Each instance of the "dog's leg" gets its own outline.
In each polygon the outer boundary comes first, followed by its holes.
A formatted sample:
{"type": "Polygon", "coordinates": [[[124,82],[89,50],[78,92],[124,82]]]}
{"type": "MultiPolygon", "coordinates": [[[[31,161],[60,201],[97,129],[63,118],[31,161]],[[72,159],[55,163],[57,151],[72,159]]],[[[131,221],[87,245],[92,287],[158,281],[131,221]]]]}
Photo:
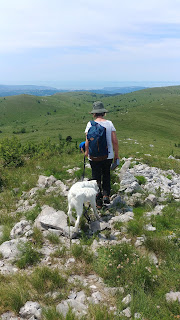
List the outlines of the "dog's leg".
{"type": "Polygon", "coordinates": [[[79,222],[80,224],[80,219],[82,215],[83,211],[83,201],[80,205],[80,202],[77,209],[76,207],[77,217],[75,225],[75,232],[78,232],[79,222]]]}
{"type": "Polygon", "coordinates": [[[75,225],[74,231],[77,232],[78,232],[78,229],[80,221],[80,217],[77,213],[77,219],[75,225]]]}
{"type": "Polygon", "coordinates": [[[95,216],[97,219],[98,220],[100,220],[100,218],[97,212],[96,205],[96,200],[94,199],[91,200],[91,205],[93,209],[95,216]]]}
{"type": "Polygon", "coordinates": [[[76,221],[74,217],[72,215],[72,207],[70,203],[68,206],[68,216],[70,220],[70,222],[75,222],[76,221]]]}

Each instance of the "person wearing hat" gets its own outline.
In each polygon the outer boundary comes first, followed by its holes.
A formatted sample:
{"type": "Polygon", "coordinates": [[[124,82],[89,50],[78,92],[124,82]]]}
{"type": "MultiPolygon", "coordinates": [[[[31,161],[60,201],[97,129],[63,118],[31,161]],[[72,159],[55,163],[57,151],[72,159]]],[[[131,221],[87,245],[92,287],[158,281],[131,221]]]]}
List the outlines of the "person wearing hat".
{"type": "Polygon", "coordinates": [[[111,203],[110,202],[110,168],[113,160],[113,158],[115,162],[119,158],[118,151],[118,141],[116,135],[116,130],[112,122],[109,120],[104,119],[105,114],[109,111],[104,108],[103,102],[99,101],[93,102],[93,109],[90,113],[93,115],[94,121],[98,123],[102,126],[106,128],[106,136],[108,151],[108,155],[107,159],[100,161],[95,161],[91,160],[88,156],[89,152],[89,142],[87,136],[88,131],[91,126],[91,121],[88,122],[85,131],[86,135],[85,152],[85,156],[89,158],[92,171],[92,179],[98,180],[97,181],[100,191],[96,198],[97,207],[100,208],[102,207],[102,203],[107,204],[111,203]]]}

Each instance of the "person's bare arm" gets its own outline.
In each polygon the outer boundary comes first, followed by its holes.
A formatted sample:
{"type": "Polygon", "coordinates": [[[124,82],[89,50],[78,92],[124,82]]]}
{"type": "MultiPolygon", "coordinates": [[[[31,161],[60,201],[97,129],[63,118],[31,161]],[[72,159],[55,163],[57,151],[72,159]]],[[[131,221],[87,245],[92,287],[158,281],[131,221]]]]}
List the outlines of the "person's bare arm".
{"type": "Polygon", "coordinates": [[[115,131],[112,131],[112,141],[114,153],[114,158],[115,160],[119,158],[118,151],[118,142],[117,138],[116,133],[115,131]]]}
{"type": "Polygon", "coordinates": [[[85,156],[88,157],[89,151],[89,142],[87,138],[87,134],[86,135],[85,149],[85,156]]]}

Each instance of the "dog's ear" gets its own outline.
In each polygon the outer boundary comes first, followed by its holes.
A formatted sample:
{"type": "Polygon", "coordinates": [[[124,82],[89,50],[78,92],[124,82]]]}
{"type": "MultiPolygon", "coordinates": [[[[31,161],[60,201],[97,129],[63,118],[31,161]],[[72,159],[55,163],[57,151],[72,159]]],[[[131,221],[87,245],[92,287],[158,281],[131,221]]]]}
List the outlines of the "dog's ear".
{"type": "Polygon", "coordinates": [[[91,182],[97,183],[97,180],[91,178],[89,179],[87,180],[89,181],[93,181],[91,182]]]}

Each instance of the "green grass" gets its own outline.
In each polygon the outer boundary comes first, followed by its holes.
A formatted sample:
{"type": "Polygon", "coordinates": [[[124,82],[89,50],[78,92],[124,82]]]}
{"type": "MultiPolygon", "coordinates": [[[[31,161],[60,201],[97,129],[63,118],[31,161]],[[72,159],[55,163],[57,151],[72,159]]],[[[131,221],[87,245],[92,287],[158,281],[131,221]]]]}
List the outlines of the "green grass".
{"type": "Polygon", "coordinates": [[[1,138],[13,136],[13,131],[20,131],[24,127],[27,133],[21,133],[17,135],[22,141],[38,141],[49,138],[58,144],[60,134],[64,140],[69,135],[79,143],[84,140],[84,132],[86,124],[91,117],[89,113],[95,100],[102,100],[105,106],[109,111],[108,118],[113,121],[117,130],[117,135],[119,139],[120,153],[127,156],[134,155],[138,150],[139,156],[150,153],[154,156],[168,157],[172,153],[176,156],[180,155],[180,151],[178,147],[180,142],[179,129],[180,114],[179,110],[179,97],[180,87],[153,88],[122,95],[109,96],[78,92],[57,94],[49,97],[40,97],[24,95],[11,97],[8,97],[4,100],[0,101],[1,121],[0,126],[1,132],[1,138]],[[134,139],[130,141],[126,140],[127,144],[124,144],[124,139],[129,138],[134,139]],[[136,145],[134,140],[140,144],[136,145]],[[150,145],[154,145],[153,149],[150,145]]]}
{"type": "Polygon", "coordinates": [[[157,216],[153,216],[151,219],[153,224],[156,228],[156,234],[165,235],[170,235],[174,233],[175,233],[177,237],[180,236],[180,218],[179,220],[180,212],[180,202],[172,202],[163,208],[162,213],[162,215],[157,216]]]}
{"type": "Polygon", "coordinates": [[[35,220],[39,214],[41,210],[41,208],[37,205],[35,208],[29,211],[25,212],[25,216],[28,221],[33,221],[31,222],[35,221],[35,220]]]}
{"type": "Polygon", "coordinates": [[[66,284],[66,279],[60,275],[59,270],[57,269],[53,269],[53,270],[48,267],[43,267],[39,268],[36,268],[32,276],[32,283],[33,287],[37,290],[38,293],[42,294],[49,292],[49,291],[52,292],[57,289],[60,288],[64,288],[66,284]]]}
{"type": "Polygon", "coordinates": [[[10,239],[10,233],[11,229],[10,226],[6,225],[3,227],[3,234],[0,238],[0,244],[1,244],[6,241],[9,241],[10,239]]]}
{"type": "Polygon", "coordinates": [[[30,266],[37,264],[40,260],[42,255],[35,249],[33,247],[31,243],[29,242],[27,242],[20,245],[19,244],[20,257],[16,260],[16,264],[20,269],[24,269],[25,267],[30,266]]]}
{"type": "Polygon", "coordinates": [[[83,261],[84,261],[88,264],[91,264],[93,261],[93,256],[91,252],[89,251],[87,247],[85,248],[81,245],[73,244],[71,248],[72,255],[78,260],[83,261]]]}
{"type": "Polygon", "coordinates": [[[52,232],[48,234],[47,237],[47,238],[50,242],[51,243],[55,245],[60,244],[60,241],[59,236],[52,232]]]}
{"type": "MultiPolygon", "coordinates": [[[[5,167],[1,152],[0,161],[0,223],[3,227],[3,234],[0,240],[2,242],[9,239],[10,231],[16,222],[20,221],[23,213],[15,213],[17,203],[21,198],[22,192],[27,192],[37,184],[39,175],[53,175],[70,186],[73,181],[81,178],[83,170],[83,156],[76,147],[85,137],[84,131],[86,124],[91,118],[89,113],[95,100],[102,100],[106,108],[110,111],[106,118],[112,120],[117,130],[120,157],[132,157],[138,161],[167,170],[171,169],[180,174],[180,162],[167,158],[171,154],[175,157],[180,156],[180,141],[179,128],[180,112],[179,101],[180,87],[169,87],[148,89],[124,95],[109,96],[78,92],[58,94],[50,97],[39,97],[23,95],[4,99],[0,99],[0,110],[1,114],[0,127],[1,132],[0,147],[5,145],[4,137],[10,139],[15,136],[18,140],[9,140],[9,146],[21,142],[23,151],[18,149],[24,165],[17,167],[5,167]],[[66,171],[78,166],[79,170],[71,174],[66,171]],[[72,135],[72,143],[67,144],[65,138],[72,135]]],[[[173,201],[170,194],[167,205],[163,210],[162,216],[151,217],[151,222],[156,228],[155,233],[144,231],[144,225],[147,221],[143,214],[151,209],[137,203],[133,210],[135,219],[126,224],[128,237],[135,241],[137,236],[146,235],[143,252],[138,251],[132,246],[126,244],[104,248],[100,248],[96,257],[92,253],[89,246],[96,237],[87,237],[85,233],[87,226],[86,221],[82,218],[81,225],[84,231],[81,235],[79,245],[73,244],[70,251],[60,243],[57,236],[50,234],[47,239],[58,248],[51,255],[52,268],[44,267],[35,267],[41,258],[37,252],[43,245],[45,241],[40,230],[34,227],[31,241],[24,245],[21,250],[21,255],[17,263],[21,269],[16,275],[6,276],[0,275],[0,314],[11,309],[18,314],[19,310],[28,300],[37,301],[44,306],[43,319],[65,319],[55,311],[55,305],[67,298],[70,291],[74,285],[67,283],[67,275],[87,275],[95,273],[104,279],[105,283],[110,286],[123,286],[125,290],[124,295],[118,293],[114,298],[120,313],[124,307],[120,301],[126,294],[131,293],[132,301],[130,305],[132,313],[139,311],[144,319],[153,320],[174,320],[180,313],[178,303],[167,304],[165,300],[165,294],[170,291],[179,291],[179,254],[178,239],[180,235],[179,214],[180,210],[179,203],[173,201]],[[69,270],[59,271],[53,267],[59,263],[64,263],[69,256],[74,256],[76,260],[75,265],[69,270]],[[159,262],[158,268],[151,264],[146,256],[151,250],[155,253],[159,262]],[[45,294],[54,291],[58,292],[57,299],[45,294]],[[32,272],[29,276],[24,269],[31,268],[32,272]],[[172,239],[166,238],[173,235],[172,239]]],[[[33,222],[41,210],[42,205],[46,204],[60,210],[67,212],[67,198],[55,193],[48,194],[43,190],[38,192],[35,197],[37,205],[34,209],[24,214],[26,219],[33,222]]],[[[109,312],[105,306],[101,305],[90,308],[88,315],[82,320],[120,319],[109,312]]],[[[117,193],[119,189],[119,179],[113,171],[111,175],[112,187],[112,194],[117,193]]],[[[13,152],[15,145],[10,149],[7,145],[3,158],[7,161],[11,150],[10,159],[19,154],[13,152]]],[[[77,319],[70,310],[65,320],[77,319]]],[[[85,176],[91,178],[91,170],[86,167],[85,176]]],[[[119,230],[125,225],[118,222],[115,226],[119,230]]],[[[142,177],[138,177],[140,183],[146,182],[142,177]]],[[[167,173],[167,177],[171,178],[171,174],[167,173]]]]}
{"type": "Polygon", "coordinates": [[[124,307],[121,302],[122,299],[126,294],[131,293],[132,301],[130,305],[132,312],[140,312],[144,319],[159,320],[157,319],[169,320],[173,319],[180,311],[178,302],[168,304],[165,300],[165,294],[171,290],[177,292],[179,287],[179,248],[172,242],[165,242],[162,244],[163,240],[161,238],[160,242],[154,241],[154,245],[152,247],[153,239],[148,239],[146,246],[152,250],[158,250],[158,256],[160,263],[158,270],[145,256],[142,256],[141,252],[135,250],[132,246],[126,244],[122,245],[110,246],[106,248],[100,248],[98,251],[98,256],[94,263],[94,269],[104,280],[109,286],[114,286],[118,287],[123,286],[125,289],[125,295],[117,294],[117,305],[120,313],[124,307]]]}
{"type": "Polygon", "coordinates": [[[23,275],[16,274],[16,276],[0,276],[0,313],[2,314],[3,312],[11,310],[18,313],[21,307],[29,300],[31,296],[29,290],[30,289],[26,279],[27,277],[23,275]]]}

